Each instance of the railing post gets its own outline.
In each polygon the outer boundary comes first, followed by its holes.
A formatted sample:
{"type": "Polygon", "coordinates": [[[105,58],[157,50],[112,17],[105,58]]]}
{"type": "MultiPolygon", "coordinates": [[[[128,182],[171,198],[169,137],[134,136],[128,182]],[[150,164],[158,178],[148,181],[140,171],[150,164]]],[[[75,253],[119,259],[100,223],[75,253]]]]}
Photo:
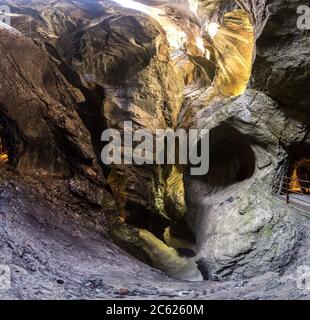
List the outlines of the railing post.
{"type": "Polygon", "coordinates": [[[280,196],[283,189],[283,186],[284,176],[282,173],[280,183],[278,190],[278,193],[280,196]]]}
{"type": "Polygon", "coordinates": [[[289,186],[290,185],[286,184],[286,203],[289,204],[289,186]]]}

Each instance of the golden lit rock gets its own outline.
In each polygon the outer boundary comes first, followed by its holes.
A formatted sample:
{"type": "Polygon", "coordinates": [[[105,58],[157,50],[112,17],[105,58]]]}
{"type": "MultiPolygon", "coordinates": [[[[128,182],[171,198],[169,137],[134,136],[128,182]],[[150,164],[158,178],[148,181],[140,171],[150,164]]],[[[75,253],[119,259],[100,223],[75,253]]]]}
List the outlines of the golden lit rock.
{"type": "Polygon", "coordinates": [[[212,34],[215,35],[212,41],[218,70],[215,79],[215,85],[220,93],[227,97],[236,96],[241,95],[245,90],[251,75],[254,45],[254,31],[248,15],[244,10],[236,10],[226,14],[224,18],[224,21],[217,33],[215,33],[216,27],[212,27],[212,34]]]}
{"type": "Polygon", "coordinates": [[[310,193],[310,188],[309,184],[310,180],[310,160],[306,159],[304,159],[294,163],[294,164],[289,184],[289,192],[296,193],[310,193]]]}
{"type": "Polygon", "coordinates": [[[4,144],[4,139],[0,131],[0,165],[1,165],[5,164],[8,160],[8,156],[7,151],[4,144]]]}
{"type": "Polygon", "coordinates": [[[198,268],[194,258],[180,257],[178,253],[174,248],[168,247],[165,243],[160,240],[147,230],[139,230],[139,237],[141,240],[143,245],[143,249],[147,252],[154,264],[154,266],[163,271],[164,271],[172,277],[188,281],[203,281],[202,275],[198,268]]]}

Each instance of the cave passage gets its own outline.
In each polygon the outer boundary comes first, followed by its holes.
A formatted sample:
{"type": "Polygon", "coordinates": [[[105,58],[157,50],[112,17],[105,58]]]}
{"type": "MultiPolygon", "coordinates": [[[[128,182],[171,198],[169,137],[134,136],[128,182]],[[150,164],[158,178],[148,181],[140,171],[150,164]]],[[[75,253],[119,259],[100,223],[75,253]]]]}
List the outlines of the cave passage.
{"type": "Polygon", "coordinates": [[[287,165],[282,172],[282,176],[278,177],[275,177],[272,186],[272,190],[273,194],[288,204],[308,212],[310,211],[310,149],[308,145],[301,144],[297,146],[293,146],[291,150],[288,153],[288,160],[287,165]]]}
{"type": "Polygon", "coordinates": [[[296,192],[304,194],[310,195],[310,159],[301,159],[301,160],[294,162],[293,167],[292,165],[291,180],[289,187],[290,193],[296,192]]]}
{"type": "Polygon", "coordinates": [[[236,183],[238,183],[250,178],[254,174],[256,161],[254,152],[253,151],[248,140],[237,130],[228,124],[224,123],[210,131],[210,166],[209,173],[203,179],[209,187],[208,189],[209,193],[212,193],[225,188],[236,183]]]}
{"type": "MultiPolygon", "coordinates": [[[[83,52],[79,53],[86,62],[83,68],[72,60],[71,69],[66,66],[66,54],[62,54],[50,44],[46,43],[44,47],[52,57],[60,62],[59,69],[74,87],[79,88],[83,96],[79,102],[78,113],[91,134],[93,147],[98,157],[100,148],[99,135],[106,127],[117,127],[120,119],[132,120],[143,127],[154,127],[174,128],[178,127],[180,114],[187,98],[187,88],[193,86],[202,97],[206,93],[206,98],[200,104],[200,98],[190,101],[191,106],[198,99],[200,109],[204,108],[215,98],[236,96],[242,94],[246,88],[251,74],[254,44],[253,28],[248,12],[239,9],[225,14],[222,22],[198,21],[198,16],[185,19],[188,23],[183,23],[184,12],[166,11],[163,6],[153,6],[130,0],[114,0],[114,5],[136,10],[139,14],[124,9],[118,19],[106,19],[104,23],[91,24],[83,36],[78,33],[69,38],[74,48],[78,50],[78,42],[83,43],[83,52]],[[126,36],[121,35],[121,24],[127,25],[126,36]],[[150,20],[144,29],[140,27],[146,23],[146,15],[157,21],[150,20]],[[91,75],[91,80],[83,81],[86,75],[91,75]],[[99,109],[104,99],[104,110],[99,109]],[[78,78],[79,72],[83,72],[81,79],[78,78]],[[156,91],[162,91],[160,95],[156,91]]],[[[183,167],[166,165],[162,167],[136,166],[128,167],[114,166],[102,168],[107,178],[107,183],[114,196],[117,214],[111,219],[113,227],[112,236],[118,244],[141,260],[150,264],[176,278],[193,281],[203,280],[196,262],[196,239],[186,220],[187,207],[183,177],[183,167]]],[[[253,174],[255,166],[255,158],[249,144],[238,131],[227,125],[223,125],[213,131],[214,145],[211,145],[211,169],[207,178],[211,190],[233,184],[247,179],[253,174]]],[[[189,129],[184,120],[179,127],[189,129]]],[[[192,1],[191,9],[195,15],[197,13],[192,1]]],[[[4,148],[3,158],[7,160],[7,154],[4,148]]],[[[58,42],[59,47],[63,46],[61,38],[58,42]]]]}
{"type": "Polygon", "coordinates": [[[288,170],[287,181],[284,182],[284,189],[288,188],[289,193],[295,193],[305,195],[310,195],[310,153],[308,145],[301,145],[296,147],[295,147],[292,153],[290,154],[294,155],[290,161],[290,164],[288,170]]]}
{"type": "MultiPolygon", "coordinates": [[[[138,237],[134,235],[139,247],[148,257],[151,265],[165,272],[175,278],[192,281],[203,281],[202,276],[197,268],[195,233],[192,241],[183,236],[177,237],[171,233],[166,233],[175,224],[179,225],[179,221],[185,221],[186,228],[189,229],[187,216],[188,206],[186,202],[182,168],[165,166],[164,168],[153,168],[148,170],[144,168],[114,168],[108,178],[108,182],[112,190],[118,206],[119,219],[127,229],[138,229],[138,237]],[[193,258],[182,255],[184,251],[193,252],[193,258]],[[151,181],[153,185],[152,190],[147,191],[151,181]],[[150,198],[143,195],[150,193],[150,198]],[[128,174],[131,170],[135,174],[128,174]]],[[[253,27],[248,13],[240,9],[225,14],[224,21],[220,24],[213,22],[204,24],[202,28],[194,28],[183,25],[169,18],[161,8],[149,6],[130,0],[126,1],[114,0],[118,4],[144,13],[154,18],[166,32],[166,36],[169,46],[170,59],[173,63],[174,70],[184,75],[183,101],[187,99],[186,88],[204,83],[202,74],[206,73],[209,80],[209,88],[204,86],[200,88],[201,93],[206,92],[206,98],[199,107],[206,107],[213,98],[238,96],[244,92],[250,79],[254,48],[254,36],[253,27]]],[[[227,124],[223,124],[211,132],[210,161],[211,168],[208,175],[197,179],[202,179],[208,186],[208,193],[212,194],[218,190],[250,178],[255,170],[255,156],[248,141],[238,131],[227,124]]],[[[176,126],[177,120],[180,116],[180,103],[174,103],[171,109],[173,122],[165,124],[172,127],[176,126]]],[[[118,233],[116,237],[119,243],[124,243],[119,237],[128,238],[118,233]]],[[[186,127],[185,120],[179,126],[186,127]]],[[[194,104],[195,100],[189,103],[194,104]]],[[[128,250],[125,244],[124,249],[128,250]]]]}
{"type": "Polygon", "coordinates": [[[295,1],[203,0],[11,0],[3,2],[10,11],[3,12],[11,19],[8,25],[0,22],[0,72],[2,80],[0,97],[0,265],[11,267],[13,284],[3,297],[24,298],[123,298],[233,298],[260,299],[266,297],[305,297],[304,290],[290,280],[300,276],[299,266],[310,265],[309,236],[310,221],[299,215],[298,204],[310,214],[310,136],[306,86],[310,64],[305,33],[296,28],[296,5],[295,1]],[[102,159],[103,149],[109,142],[103,140],[104,132],[120,133],[121,140],[112,151],[114,160],[109,164],[102,159]],[[165,151],[163,160],[159,161],[159,149],[165,151]],[[126,122],[132,123],[132,130],[126,130],[126,122]],[[164,142],[157,133],[166,132],[164,142]],[[274,184],[271,197],[269,186],[272,179],[274,184]],[[192,169],[208,168],[196,174],[192,169]],[[121,161],[117,161],[116,151],[120,151],[121,161]],[[178,136],[173,143],[172,133],[178,136]],[[187,136],[185,141],[179,131],[187,136]]]}

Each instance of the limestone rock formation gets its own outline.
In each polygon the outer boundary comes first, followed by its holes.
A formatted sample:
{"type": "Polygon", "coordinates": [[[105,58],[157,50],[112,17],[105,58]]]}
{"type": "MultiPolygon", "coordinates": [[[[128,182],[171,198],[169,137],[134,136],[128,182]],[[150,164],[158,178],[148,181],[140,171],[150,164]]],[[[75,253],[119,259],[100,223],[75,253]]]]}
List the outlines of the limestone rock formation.
{"type": "Polygon", "coordinates": [[[190,210],[187,219],[197,236],[198,255],[205,270],[209,270],[206,276],[216,279],[228,276],[237,277],[252,277],[256,274],[266,272],[271,270],[278,271],[285,267],[294,258],[299,245],[301,226],[297,224],[298,219],[295,210],[271,196],[270,189],[275,172],[285,163],[290,145],[301,143],[306,137],[308,133],[306,126],[299,122],[287,119],[277,103],[262,93],[248,89],[242,96],[206,107],[197,113],[197,128],[210,128],[210,170],[207,176],[198,178],[186,177],[186,183],[187,199],[190,210]]]}

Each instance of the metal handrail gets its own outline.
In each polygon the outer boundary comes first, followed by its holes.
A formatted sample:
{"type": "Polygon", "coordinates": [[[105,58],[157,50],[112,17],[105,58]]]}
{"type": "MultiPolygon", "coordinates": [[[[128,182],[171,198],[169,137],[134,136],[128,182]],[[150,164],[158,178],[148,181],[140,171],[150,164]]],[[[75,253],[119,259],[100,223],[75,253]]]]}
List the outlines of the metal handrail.
{"type": "Polygon", "coordinates": [[[283,179],[288,179],[290,181],[307,182],[310,183],[310,181],[306,180],[304,180],[296,178],[292,178],[284,176],[283,179]]]}
{"type": "Polygon", "coordinates": [[[310,181],[301,179],[284,176],[283,176],[279,179],[274,179],[271,185],[271,191],[274,195],[281,196],[286,196],[286,203],[289,204],[293,204],[296,206],[301,206],[304,211],[305,209],[310,212],[310,181]],[[298,182],[299,184],[300,192],[294,190],[290,187],[291,183],[295,183],[298,182]],[[291,194],[302,196],[297,199],[291,196],[291,194]],[[309,188],[301,185],[305,183],[309,184],[309,188]],[[301,203],[308,206],[304,207],[299,203],[301,203]]]}
{"type": "MultiPolygon", "coordinates": [[[[304,187],[300,186],[299,188],[303,190],[308,190],[309,189],[310,191],[310,186],[308,187],[304,187]]],[[[285,184],[287,189],[288,188],[290,191],[289,187],[290,189],[290,183],[283,182],[284,186],[285,184]]],[[[283,187],[284,189],[286,188],[284,187],[283,187]]],[[[293,191],[295,190],[290,190],[293,191]]]]}

